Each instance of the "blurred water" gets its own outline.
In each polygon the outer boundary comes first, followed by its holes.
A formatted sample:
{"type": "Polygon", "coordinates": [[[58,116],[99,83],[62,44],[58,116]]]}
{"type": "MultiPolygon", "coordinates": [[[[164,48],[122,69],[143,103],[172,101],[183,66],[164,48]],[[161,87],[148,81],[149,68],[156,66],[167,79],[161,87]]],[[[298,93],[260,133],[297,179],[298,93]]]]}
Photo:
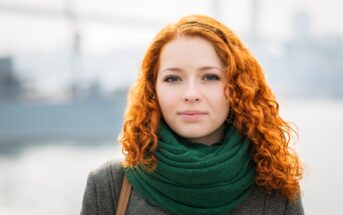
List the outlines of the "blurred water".
{"type": "Polygon", "coordinates": [[[65,143],[62,144],[57,143],[44,146],[37,145],[18,152],[11,152],[11,155],[2,155],[0,158],[0,170],[1,174],[0,181],[0,214],[13,215],[37,215],[42,214],[58,215],[78,214],[80,210],[83,192],[89,171],[100,165],[108,159],[115,159],[120,157],[118,147],[110,143],[106,143],[99,146],[95,142],[93,146],[69,146],[65,143]]]}
{"type": "MultiPolygon", "coordinates": [[[[118,159],[122,158],[119,147],[116,143],[97,143],[85,145],[65,142],[52,141],[51,143],[39,144],[24,148],[5,149],[0,147],[0,214],[13,215],[34,215],[47,214],[54,215],[61,214],[66,215],[79,214],[88,172],[110,159],[118,159]]],[[[339,203],[343,202],[343,198],[339,193],[343,190],[343,186],[338,179],[343,176],[343,171],[340,166],[343,160],[341,153],[343,149],[341,137],[343,133],[343,101],[331,100],[303,100],[281,101],[281,114],[289,121],[295,122],[299,130],[299,138],[296,148],[307,167],[305,176],[302,182],[303,194],[303,203],[306,214],[339,214],[339,203]]]]}

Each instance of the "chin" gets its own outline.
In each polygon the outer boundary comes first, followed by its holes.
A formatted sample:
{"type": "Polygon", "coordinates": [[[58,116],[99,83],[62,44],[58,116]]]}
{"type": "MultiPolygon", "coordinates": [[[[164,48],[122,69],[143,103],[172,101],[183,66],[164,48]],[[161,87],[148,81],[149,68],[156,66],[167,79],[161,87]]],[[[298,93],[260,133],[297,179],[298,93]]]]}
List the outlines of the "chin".
{"type": "Polygon", "coordinates": [[[203,131],[196,130],[192,129],[181,129],[183,128],[179,129],[178,135],[183,137],[186,138],[190,138],[194,139],[195,138],[199,138],[205,136],[207,132],[203,131]]]}

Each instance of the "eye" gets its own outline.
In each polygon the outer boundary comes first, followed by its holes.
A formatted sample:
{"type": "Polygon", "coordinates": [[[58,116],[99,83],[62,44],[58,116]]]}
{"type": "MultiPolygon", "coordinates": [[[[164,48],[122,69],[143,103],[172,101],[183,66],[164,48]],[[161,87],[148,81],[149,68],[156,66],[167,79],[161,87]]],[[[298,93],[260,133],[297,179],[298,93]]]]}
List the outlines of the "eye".
{"type": "Polygon", "coordinates": [[[178,76],[174,75],[170,75],[166,76],[163,80],[165,82],[175,82],[179,80],[180,80],[182,79],[178,76]]]}
{"type": "Polygon", "coordinates": [[[204,75],[203,79],[206,80],[220,80],[220,77],[218,75],[214,74],[208,74],[204,75]]]}

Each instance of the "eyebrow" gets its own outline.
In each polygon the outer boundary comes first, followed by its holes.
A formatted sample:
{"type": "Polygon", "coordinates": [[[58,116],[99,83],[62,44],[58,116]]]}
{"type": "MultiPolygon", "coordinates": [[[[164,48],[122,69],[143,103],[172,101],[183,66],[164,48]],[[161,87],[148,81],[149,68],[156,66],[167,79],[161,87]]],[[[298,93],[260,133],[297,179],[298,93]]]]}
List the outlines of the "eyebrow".
{"type": "MultiPolygon", "coordinates": [[[[221,71],[224,70],[214,66],[204,66],[202,67],[201,67],[197,70],[200,71],[204,71],[214,69],[221,71]]],[[[162,70],[161,69],[161,73],[165,71],[169,71],[182,72],[183,70],[183,69],[175,67],[169,67],[171,68],[166,68],[162,70]]]]}

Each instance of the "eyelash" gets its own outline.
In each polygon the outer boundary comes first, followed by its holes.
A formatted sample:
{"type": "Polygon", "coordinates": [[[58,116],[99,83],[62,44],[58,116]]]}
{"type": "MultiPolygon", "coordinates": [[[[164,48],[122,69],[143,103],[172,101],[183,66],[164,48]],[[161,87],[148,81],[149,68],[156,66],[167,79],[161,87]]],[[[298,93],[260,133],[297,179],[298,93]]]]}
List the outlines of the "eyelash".
{"type": "MultiPolygon", "coordinates": [[[[176,80],[180,80],[182,79],[178,76],[174,75],[169,75],[165,77],[163,81],[166,82],[175,82],[176,80]],[[173,79],[172,81],[170,80],[173,79]]],[[[210,81],[220,80],[220,77],[218,75],[214,74],[208,74],[204,75],[204,78],[208,78],[206,79],[210,81]],[[209,78],[210,76],[210,80],[209,78]]]]}

